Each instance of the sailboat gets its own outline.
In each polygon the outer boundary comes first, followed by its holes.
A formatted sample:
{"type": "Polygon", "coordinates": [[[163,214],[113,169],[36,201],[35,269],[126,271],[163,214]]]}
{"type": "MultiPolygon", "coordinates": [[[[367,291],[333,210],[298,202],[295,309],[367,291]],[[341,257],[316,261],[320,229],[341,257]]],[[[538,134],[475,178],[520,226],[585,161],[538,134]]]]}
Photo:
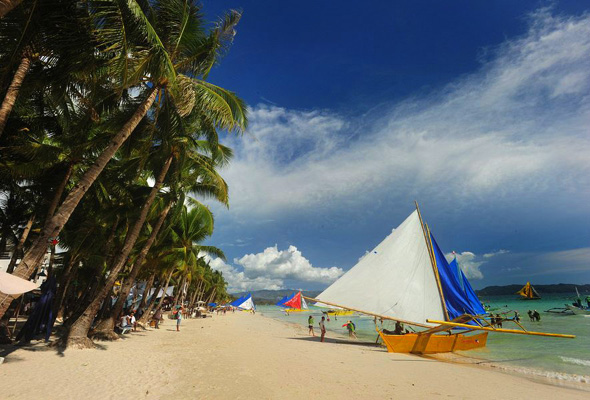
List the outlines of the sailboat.
{"type": "Polygon", "coordinates": [[[484,318],[485,310],[465,276],[450,266],[427,225],[423,223],[417,203],[416,210],[372,251],[359,260],[357,264],[314,299],[308,298],[328,305],[362,313],[382,319],[393,320],[417,328],[413,333],[393,334],[378,330],[380,336],[390,352],[437,353],[486,347],[488,331],[571,338],[575,336],[507,329],[492,327],[484,318]],[[455,328],[462,328],[457,334],[451,331],[455,328]]]}
{"type": "Polygon", "coordinates": [[[285,312],[297,312],[308,311],[308,307],[306,302],[301,293],[301,291],[293,294],[281,302],[277,303],[278,306],[285,307],[285,312]]]}
{"type": "Polygon", "coordinates": [[[527,282],[525,286],[515,294],[517,294],[521,295],[521,300],[537,300],[541,299],[540,295],[538,293],[530,283],[531,282],[527,282]]]}
{"type": "Polygon", "coordinates": [[[255,309],[255,305],[253,301],[251,293],[248,293],[248,295],[243,296],[229,304],[232,306],[237,308],[241,310],[245,310],[249,311],[255,309]]]}
{"type": "Polygon", "coordinates": [[[588,306],[586,308],[582,303],[582,299],[576,286],[575,288],[577,296],[577,297],[575,302],[571,304],[565,304],[566,308],[572,312],[577,315],[590,315],[590,296],[587,296],[585,300],[586,300],[588,306]]]}

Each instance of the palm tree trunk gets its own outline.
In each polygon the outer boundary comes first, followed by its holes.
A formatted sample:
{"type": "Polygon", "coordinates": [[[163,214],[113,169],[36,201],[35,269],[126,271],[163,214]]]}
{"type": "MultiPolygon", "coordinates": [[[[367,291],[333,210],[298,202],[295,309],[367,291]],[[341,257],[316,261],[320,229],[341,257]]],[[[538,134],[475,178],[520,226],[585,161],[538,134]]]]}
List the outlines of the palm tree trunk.
{"type": "Polygon", "coordinates": [[[56,318],[64,315],[59,315],[61,310],[67,289],[71,281],[72,276],[71,271],[73,267],[78,260],[76,256],[72,255],[68,263],[61,276],[54,302],[53,307],[53,314],[56,318]]]}
{"type": "Polygon", "coordinates": [[[0,0],[0,19],[4,17],[6,14],[19,5],[22,1],[23,0],[0,0]]]}
{"type": "Polygon", "coordinates": [[[148,239],[139,254],[131,269],[131,271],[128,277],[124,282],[116,302],[109,316],[100,322],[96,328],[97,335],[104,336],[108,339],[119,339],[118,335],[114,335],[114,329],[116,318],[118,318],[124,307],[127,298],[146,257],[158,234],[166,218],[168,213],[172,206],[172,202],[171,201],[161,213],[148,239]]]}
{"type": "MultiPolygon", "coordinates": [[[[153,87],[150,91],[149,95],[141,104],[132,116],[111,141],[110,143],[71,191],[66,198],[50,221],[47,222],[38,238],[24,256],[21,262],[15,272],[15,275],[22,278],[30,276],[37,266],[42,260],[47,249],[47,244],[50,239],[57,236],[69,218],[84,195],[100,174],[109,161],[147,113],[151,107],[156,98],[158,91],[158,87],[153,87]]],[[[6,301],[0,307],[0,320],[9,306],[6,301]]],[[[7,296],[5,295],[0,298],[0,303],[2,303],[2,298],[7,296]]]]}
{"type": "Polygon", "coordinates": [[[142,298],[138,306],[137,310],[141,310],[142,309],[146,306],[147,302],[147,296],[149,295],[149,291],[152,289],[156,274],[154,272],[149,278],[146,283],[146,284],[142,298]]]}
{"type": "Polygon", "coordinates": [[[35,219],[35,214],[33,213],[27,222],[17,245],[14,249],[11,259],[7,268],[7,273],[13,273],[16,262],[20,253],[23,248],[27,238],[29,234],[35,219]]]}
{"type": "Polygon", "coordinates": [[[165,282],[165,281],[161,280],[154,294],[147,305],[146,309],[144,312],[142,316],[138,321],[138,323],[145,326],[145,325],[148,321],[150,317],[151,310],[152,310],[157,300],[157,296],[161,290],[163,290],[165,282]]]}
{"type": "Polygon", "coordinates": [[[178,287],[178,289],[175,302],[175,307],[179,305],[181,300],[183,297],[183,288],[185,284],[186,278],[186,276],[183,276],[181,282],[181,283],[178,287]]]}
{"type": "Polygon", "coordinates": [[[125,265],[129,255],[138,238],[145,221],[148,213],[164,180],[172,162],[172,156],[169,156],[161,170],[152,189],[143,205],[139,216],[132,228],[127,234],[124,244],[111,270],[104,287],[97,295],[84,312],[82,316],[72,325],[68,339],[68,345],[87,347],[92,346],[92,342],[88,339],[87,335],[91,327],[94,318],[106,296],[113,286],[120,272],[125,265]]]}
{"type": "Polygon", "coordinates": [[[58,205],[63,195],[66,186],[71,176],[73,169],[73,163],[70,163],[62,180],[55,192],[51,203],[48,210],[46,218],[46,223],[53,216],[58,205]]]}
{"type": "MultiPolygon", "coordinates": [[[[155,310],[155,313],[161,309],[163,305],[163,301],[166,296],[167,291],[169,286],[170,281],[172,277],[174,270],[172,270],[168,276],[166,283],[164,286],[164,291],[162,297],[162,299],[159,303],[155,310]]],[[[154,295],[158,296],[157,295],[159,292],[154,295]]]]}
{"type": "MultiPolygon", "coordinates": [[[[23,55],[21,61],[9,86],[1,106],[0,107],[0,137],[2,134],[10,113],[17,99],[20,88],[25,77],[28,72],[31,63],[30,59],[27,55],[23,55]]],[[[4,12],[5,7],[5,3],[13,3],[16,1],[4,0],[0,0],[0,19],[7,11],[4,12]]]]}

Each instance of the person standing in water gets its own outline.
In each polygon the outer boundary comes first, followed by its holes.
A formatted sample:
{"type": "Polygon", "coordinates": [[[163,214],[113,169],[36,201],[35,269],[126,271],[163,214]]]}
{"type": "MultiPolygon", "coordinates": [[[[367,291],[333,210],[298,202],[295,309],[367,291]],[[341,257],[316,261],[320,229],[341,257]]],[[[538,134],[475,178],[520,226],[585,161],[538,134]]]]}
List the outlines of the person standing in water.
{"type": "Polygon", "coordinates": [[[325,321],[325,317],[323,315],[319,324],[319,325],[321,333],[321,342],[324,342],[325,333],[326,333],[325,321]]]}
{"type": "Polygon", "coordinates": [[[314,319],[312,315],[309,315],[308,320],[308,324],[309,332],[312,336],[316,336],[315,335],[313,327],[314,323],[314,319]]]}

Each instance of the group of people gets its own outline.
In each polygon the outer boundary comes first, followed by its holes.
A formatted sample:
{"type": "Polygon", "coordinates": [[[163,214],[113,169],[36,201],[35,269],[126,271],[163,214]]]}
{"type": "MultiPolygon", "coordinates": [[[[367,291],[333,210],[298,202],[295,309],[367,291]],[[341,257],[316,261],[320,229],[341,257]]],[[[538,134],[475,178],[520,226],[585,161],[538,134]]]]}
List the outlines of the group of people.
{"type": "Polygon", "coordinates": [[[131,330],[136,331],[137,327],[137,321],[135,315],[135,311],[131,311],[127,313],[123,313],[120,318],[119,321],[118,327],[122,330],[130,329],[131,330]]]}
{"type": "Polygon", "coordinates": [[[490,321],[491,325],[495,327],[502,328],[502,323],[505,319],[499,314],[494,315],[493,313],[490,313],[490,321]]]}
{"type": "MultiPolygon", "coordinates": [[[[346,327],[348,332],[349,337],[352,338],[357,339],[356,332],[356,326],[350,319],[341,327],[346,327]]],[[[326,316],[322,316],[319,325],[321,337],[321,342],[324,342],[326,331],[326,325],[325,327],[326,320],[326,316]]],[[[314,328],[315,320],[313,315],[309,315],[308,320],[308,324],[309,334],[315,337],[315,333],[314,328]]],[[[329,322],[329,316],[328,319],[329,322]]]]}
{"type": "Polygon", "coordinates": [[[529,309],[527,313],[531,321],[540,321],[541,317],[538,311],[536,310],[531,311],[529,309]]]}

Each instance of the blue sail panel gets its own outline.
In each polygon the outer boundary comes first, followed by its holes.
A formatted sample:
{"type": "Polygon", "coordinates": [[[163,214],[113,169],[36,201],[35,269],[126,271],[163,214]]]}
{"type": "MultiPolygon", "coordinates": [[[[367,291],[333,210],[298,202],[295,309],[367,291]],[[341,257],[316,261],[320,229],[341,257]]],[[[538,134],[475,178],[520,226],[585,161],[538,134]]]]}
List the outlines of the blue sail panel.
{"type": "Polygon", "coordinates": [[[479,299],[477,295],[467,279],[461,270],[461,274],[464,284],[465,293],[468,300],[476,314],[480,314],[481,315],[486,314],[485,308],[479,299]]]}
{"type": "Polygon", "coordinates": [[[286,296],[282,299],[276,304],[277,306],[286,307],[288,307],[283,304],[294,298],[297,293],[296,291],[295,293],[286,296]]]}
{"type": "Polygon", "coordinates": [[[432,245],[444,298],[449,318],[452,319],[456,318],[464,314],[479,314],[473,308],[466,296],[457,278],[457,273],[450,266],[431,233],[431,236],[432,245]]]}
{"type": "Polygon", "coordinates": [[[236,307],[241,304],[242,304],[244,300],[245,300],[247,296],[243,296],[230,303],[230,305],[236,307]]]}
{"type": "Polygon", "coordinates": [[[457,279],[458,280],[463,291],[465,291],[465,287],[463,278],[462,277],[462,272],[457,262],[456,258],[455,258],[449,263],[450,269],[454,272],[457,279]]]}
{"type": "Polygon", "coordinates": [[[454,258],[449,265],[453,271],[456,271],[456,276],[459,281],[466,298],[474,311],[478,314],[485,314],[486,312],[482,304],[468,280],[458,264],[457,260],[458,259],[454,258]]]}
{"type": "Polygon", "coordinates": [[[289,295],[285,296],[279,300],[276,304],[277,306],[281,306],[286,300],[287,302],[288,296],[289,295]]]}

